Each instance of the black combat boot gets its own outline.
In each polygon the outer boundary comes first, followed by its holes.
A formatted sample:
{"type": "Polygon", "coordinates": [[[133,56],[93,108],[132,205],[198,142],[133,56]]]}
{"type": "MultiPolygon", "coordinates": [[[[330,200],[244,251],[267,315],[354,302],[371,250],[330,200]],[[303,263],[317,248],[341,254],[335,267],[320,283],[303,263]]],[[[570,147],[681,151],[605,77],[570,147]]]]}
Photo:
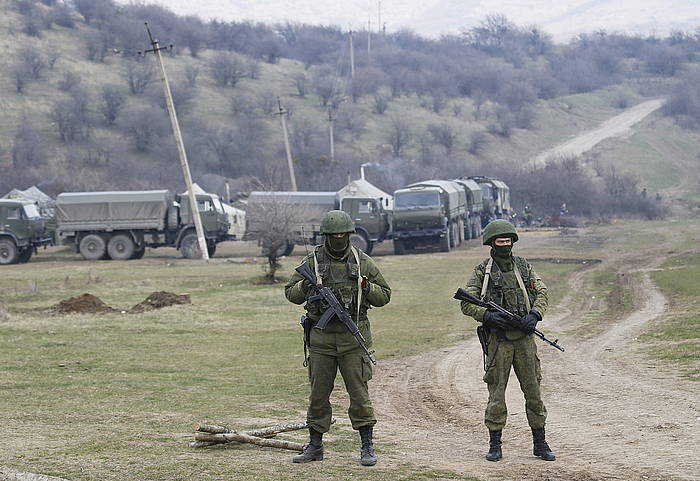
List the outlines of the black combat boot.
{"type": "Polygon", "coordinates": [[[545,440],[545,428],[539,429],[532,429],[533,439],[533,455],[541,458],[547,461],[555,461],[555,454],[554,454],[545,440]]]}
{"type": "Polygon", "coordinates": [[[309,426],[310,442],[304,448],[300,454],[293,457],[293,463],[304,463],[314,461],[319,461],[323,460],[323,447],[322,438],[323,434],[310,427],[309,426]]]}
{"type": "Polygon", "coordinates": [[[363,466],[372,466],[377,463],[377,459],[373,445],[373,426],[364,426],[359,428],[359,431],[361,439],[360,461],[363,466]]]}
{"type": "Polygon", "coordinates": [[[490,439],[489,443],[490,447],[489,452],[484,457],[489,461],[499,461],[502,457],[502,452],[501,445],[502,447],[501,437],[502,433],[501,429],[496,431],[489,431],[490,439]]]}

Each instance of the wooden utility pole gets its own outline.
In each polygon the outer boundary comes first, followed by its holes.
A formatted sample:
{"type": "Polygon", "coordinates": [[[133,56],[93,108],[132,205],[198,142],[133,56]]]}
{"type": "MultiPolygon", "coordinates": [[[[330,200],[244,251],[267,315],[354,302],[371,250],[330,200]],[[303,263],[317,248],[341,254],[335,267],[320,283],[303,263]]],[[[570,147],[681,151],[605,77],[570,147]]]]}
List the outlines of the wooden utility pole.
{"type": "Polygon", "coordinates": [[[279,109],[278,114],[280,116],[284,139],[284,143],[285,147],[287,160],[290,176],[292,188],[292,191],[296,192],[298,190],[296,180],[293,162],[289,140],[288,131],[286,123],[286,116],[287,112],[282,106],[281,101],[278,96],[278,105],[279,109]]]}
{"type": "Polygon", "coordinates": [[[332,108],[329,108],[328,111],[329,133],[330,155],[331,162],[335,162],[334,134],[334,123],[333,112],[332,108]]]}
{"type": "Polygon", "coordinates": [[[350,54],[351,74],[351,78],[354,79],[355,77],[355,64],[354,55],[353,36],[353,32],[351,29],[349,32],[349,44],[350,54]]]}
{"type": "Polygon", "coordinates": [[[381,0],[379,0],[378,3],[378,31],[380,31],[382,27],[381,14],[381,0]]]}
{"type": "Polygon", "coordinates": [[[371,21],[372,20],[368,19],[367,40],[367,49],[368,63],[369,65],[371,54],[371,21]]]}
{"type": "Polygon", "coordinates": [[[146,27],[152,47],[152,48],[145,53],[154,53],[158,61],[166,99],[166,103],[173,131],[184,176],[188,194],[191,215],[194,221],[199,246],[201,254],[203,260],[208,261],[209,257],[206,241],[199,211],[195,192],[194,192],[191,174],[189,167],[185,148],[180,129],[164,64],[160,51],[163,47],[160,47],[157,39],[154,39],[148,26],[148,22],[144,22],[146,27]]]}

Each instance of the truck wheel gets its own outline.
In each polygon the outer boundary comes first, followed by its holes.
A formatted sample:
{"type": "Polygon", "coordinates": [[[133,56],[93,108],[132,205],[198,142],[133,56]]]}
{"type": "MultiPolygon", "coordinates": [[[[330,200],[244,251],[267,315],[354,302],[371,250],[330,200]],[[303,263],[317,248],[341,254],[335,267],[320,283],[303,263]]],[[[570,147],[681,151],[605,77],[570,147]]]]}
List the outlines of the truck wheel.
{"type": "Polygon", "coordinates": [[[473,239],[477,239],[480,237],[481,233],[480,234],[481,227],[481,223],[479,222],[473,222],[472,227],[472,237],[473,239]]]}
{"type": "Polygon", "coordinates": [[[458,240],[460,246],[465,239],[465,234],[464,236],[465,230],[464,228],[465,224],[464,219],[460,218],[458,222],[457,230],[458,240]]]}
{"type": "Polygon", "coordinates": [[[94,234],[89,234],[80,240],[79,248],[81,255],[87,260],[100,260],[107,254],[105,241],[101,236],[94,234]]]}
{"type": "Polygon", "coordinates": [[[29,247],[28,247],[19,254],[18,259],[19,263],[24,263],[28,262],[31,258],[33,253],[33,248],[29,247]]]}
{"type": "Polygon", "coordinates": [[[216,244],[212,242],[213,243],[207,243],[207,248],[208,254],[210,258],[213,257],[216,251],[217,246],[216,244]]]}
{"type": "Polygon", "coordinates": [[[363,232],[355,232],[350,234],[350,241],[353,246],[358,249],[367,254],[371,252],[372,248],[372,244],[363,232]]]}
{"type": "Polygon", "coordinates": [[[449,252],[450,250],[450,243],[449,234],[448,232],[445,236],[440,238],[440,250],[443,252],[449,252]]]}
{"type": "Polygon", "coordinates": [[[126,234],[117,234],[110,239],[107,246],[107,251],[112,260],[128,260],[132,258],[136,249],[132,238],[126,234]]]}
{"type": "Polygon", "coordinates": [[[393,241],[394,253],[396,255],[404,255],[405,253],[405,244],[404,240],[398,240],[398,239],[393,241]]]}
{"type": "Polygon", "coordinates": [[[19,258],[18,250],[13,240],[5,238],[0,239],[0,265],[5,265],[14,264],[18,262],[19,258]]]}
{"type": "Polygon", "coordinates": [[[144,247],[143,247],[140,249],[135,250],[131,258],[132,259],[140,259],[144,256],[146,248],[144,247]]]}
{"type": "Polygon", "coordinates": [[[201,258],[201,254],[198,243],[198,236],[194,233],[189,233],[184,236],[181,241],[179,249],[183,257],[190,259],[197,258],[201,258]]]}
{"type": "Polygon", "coordinates": [[[469,240],[473,238],[472,232],[474,223],[474,219],[473,218],[469,218],[467,222],[464,223],[464,240],[469,240]]]}

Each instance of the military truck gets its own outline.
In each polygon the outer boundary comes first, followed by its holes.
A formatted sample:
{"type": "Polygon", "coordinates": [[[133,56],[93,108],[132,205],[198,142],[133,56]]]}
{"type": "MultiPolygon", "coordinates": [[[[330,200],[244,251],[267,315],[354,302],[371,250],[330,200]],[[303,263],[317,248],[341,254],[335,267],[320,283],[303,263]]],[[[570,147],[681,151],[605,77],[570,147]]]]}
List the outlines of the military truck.
{"type": "MultiPolygon", "coordinates": [[[[147,191],[81,192],[59,194],[56,204],[58,236],[62,244],[71,246],[87,260],[105,259],[122,260],[142,258],[146,247],[175,247],[187,258],[200,257],[200,252],[188,196],[175,194],[167,190],[147,191]]],[[[196,195],[209,254],[213,257],[218,243],[228,239],[229,221],[218,195],[205,193],[196,195]]]]}
{"type": "MultiPolygon", "coordinates": [[[[330,210],[339,209],[348,213],[354,221],[356,230],[350,237],[352,244],[369,255],[375,246],[390,237],[390,211],[392,204],[392,196],[382,191],[363,179],[354,180],[337,192],[316,192],[254,191],[249,194],[246,221],[246,239],[260,240],[260,230],[266,228],[264,219],[256,218],[256,205],[277,202],[298,206],[300,219],[285,245],[279,249],[278,255],[291,255],[295,245],[303,245],[312,246],[323,242],[320,232],[320,223],[325,214],[330,210]]],[[[267,246],[261,245],[264,255],[267,246]]]]}
{"type": "Polygon", "coordinates": [[[32,201],[8,199],[9,200],[0,200],[0,265],[4,265],[28,262],[38,247],[52,244],[53,239],[46,233],[45,221],[41,216],[37,205],[32,201]]]}
{"type": "Polygon", "coordinates": [[[473,176],[468,178],[478,183],[482,190],[483,194],[483,209],[481,215],[481,220],[482,228],[486,226],[492,220],[501,218],[510,219],[511,212],[510,199],[510,189],[504,182],[497,179],[483,176],[473,176]]]}
{"type": "Polygon", "coordinates": [[[406,251],[417,247],[437,245],[441,251],[446,252],[460,244],[464,238],[465,224],[465,218],[467,214],[467,205],[466,192],[462,185],[453,181],[445,180],[428,180],[411,184],[394,192],[393,231],[393,242],[395,254],[400,255],[406,251]]]}
{"type": "Polygon", "coordinates": [[[483,208],[483,193],[481,187],[474,180],[466,178],[454,179],[454,181],[462,186],[465,191],[467,202],[467,211],[464,222],[464,240],[477,239],[481,236],[481,216],[483,208]]]}

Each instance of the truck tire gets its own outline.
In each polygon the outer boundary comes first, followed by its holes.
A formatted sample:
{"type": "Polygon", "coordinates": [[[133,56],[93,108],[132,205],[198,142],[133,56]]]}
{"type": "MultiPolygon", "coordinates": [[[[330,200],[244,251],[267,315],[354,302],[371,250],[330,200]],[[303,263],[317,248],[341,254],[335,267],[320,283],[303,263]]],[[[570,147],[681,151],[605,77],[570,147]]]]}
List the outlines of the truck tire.
{"type": "Polygon", "coordinates": [[[19,263],[24,263],[28,262],[31,258],[33,253],[33,248],[31,247],[27,247],[19,254],[18,259],[19,263]]]}
{"type": "Polygon", "coordinates": [[[458,243],[460,246],[465,239],[465,228],[464,230],[465,224],[464,219],[460,218],[458,222],[457,230],[458,238],[458,243]]]}
{"type": "Polygon", "coordinates": [[[214,256],[216,251],[217,245],[217,244],[213,242],[209,242],[208,241],[207,246],[208,255],[210,258],[214,256]]]}
{"type": "Polygon", "coordinates": [[[183,257],[188,259],[201,258],[201,254],[198,243],[198,236],[192,232],[187,234],[182,238],[179,249],[183,257]]]}
{"type": "Polygon", "coordinates": [[[368,238],[364,232],[360,231],[358,232],[350,233],[350,241],[352,245],[356,248],[369,255],[372,250],[372,242],[368,238]]]}
{"type": "Polygon", "coordinates": [[[476,220],[473,223],[473,234],[472,238],[474,239],[478,239],[481,235],[481,222],[476,220]]]}
{"type": "Polygon", "coordinates": [[[464,240],[469,240],[473,238],[473,228],[474,220],[473,218],[469,218],[467,222],[464,223],[464,240]]]}
{"type": "Polygon", "coordinates": [[[105,258],[107,253],[105,240],[100,236],[96,234],[89,234],[81,239],[79,246],[80,254],[87,260],[99,260],[105,258]]]}
{"type": "Polygon", "coordinates": [[[401,240],[397,239],[393,241],[394,254],[397,255],[404,255],[405,253],[405,244],[404,240],[401,240]]]}
{"type": "Polygon", "coordinates": [[[12,239],[8,238],[2,238],[0,241],[0,265],[8,265],[17,263],[19,259],[19,254],[18,249],[16,245],[12,239]]]}
{"type": "Polygon", "coordinates": [[[440,251],[445,252],[449,252],[450,250],[450,244],[449,233],[445,233],[447,234],[445,236],[440,238],[440,251]]]}
{"type": "Polygon", "coordinates": [[[143,258],[146,249],[145,246],[138,249],[136,249],[133,254],[131,258],[132,259],[139,259],[143,258]]]}
{"type": "Polygon", "coordinates": [[[133,239],[127,234],[117,234],[110,239],[107,246],[107,251],[112,260],[128,260],[132,258],[136,249],[133,239]]]}

